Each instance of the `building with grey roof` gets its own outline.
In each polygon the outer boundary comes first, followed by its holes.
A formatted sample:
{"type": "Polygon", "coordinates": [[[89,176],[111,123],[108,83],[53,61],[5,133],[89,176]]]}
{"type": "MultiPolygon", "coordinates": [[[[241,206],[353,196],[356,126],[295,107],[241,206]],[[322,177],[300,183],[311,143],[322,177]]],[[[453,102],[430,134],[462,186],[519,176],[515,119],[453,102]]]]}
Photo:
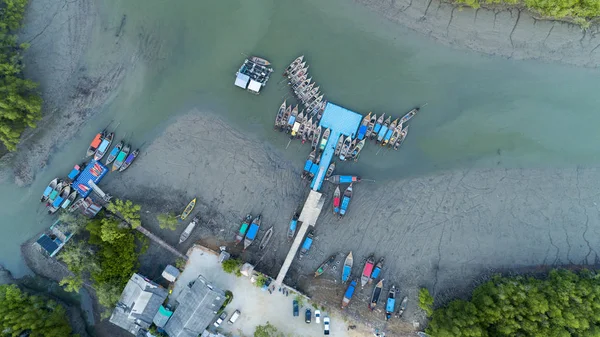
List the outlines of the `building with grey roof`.
{"type": "Polygon", "coordinates": [[[126,285],[118,302],[109,320],[112,323],[124,329],[137,336],[144,329],[149,328],[156,314],[168,295],[168,291],[141,275],[134,273],[126,285]]]}
{"type": "Polygon", "coordinates": [[[211,284],[203,277],[199,276],[197,279],[189,284],[177,299],[177,306],[174,313],[168,321],[164,329],[170,337],[196,337],[201,334],[212,321],[216,318],[216,314],[223,304],[225,300],[225,293],[211,284]]]}

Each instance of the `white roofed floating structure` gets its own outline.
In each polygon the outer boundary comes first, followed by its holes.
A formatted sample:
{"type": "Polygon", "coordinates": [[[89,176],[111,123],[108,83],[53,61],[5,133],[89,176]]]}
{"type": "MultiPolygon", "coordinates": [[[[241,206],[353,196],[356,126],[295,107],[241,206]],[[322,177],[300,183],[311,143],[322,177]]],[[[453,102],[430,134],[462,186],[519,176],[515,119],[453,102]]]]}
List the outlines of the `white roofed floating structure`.
{"type": "Polygon", "coordinates": [[[261,87],[265,86],[273,70],[270,62],[262,58],[256,57],[251,57],[246,59],[236,74],[236,79],[234,84],[238,87],[245,89],[255,94],[259,94],[261,87]]]}
{"type": "Polygon", "coordinates": [[[252,80],[250,80],[250,82],[248,86],[248,90],[251,92],[258,94],[262,86],[263,85],[259,82],[252,80]]]}
{"type": "Polygon", "coordinates": [[[250,77],[247,75],[238,72],[236,77],[235,84],[237,86],[243,89],[246,89],[250,80],[250,77]]]}

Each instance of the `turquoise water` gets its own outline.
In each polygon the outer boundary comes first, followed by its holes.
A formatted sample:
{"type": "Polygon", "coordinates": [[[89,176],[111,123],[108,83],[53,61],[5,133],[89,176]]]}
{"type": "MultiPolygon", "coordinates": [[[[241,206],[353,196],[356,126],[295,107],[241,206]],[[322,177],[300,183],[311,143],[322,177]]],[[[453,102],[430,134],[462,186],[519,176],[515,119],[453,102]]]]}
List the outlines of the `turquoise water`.
{"type": "Polygon", "coordinates": [[[19,275],[27,271],[19,256],[19,244],[52,223],[37,200],[46,183],[57,175],[64,175],[81,157],[94,134],[111,120],[120,120],[119,135],[129,131],[136,146],[150,140],[174,117],[193,108],[218,114],[241,130],[270,143],[301,167],[309,150],[293,142],[286,151],[287,137],[271,130],[274,116],[281,102],[289,93],[284,83],[279,83],[281,70],[298,55],[305,54],[313,77],[330,101],[363,114],[370,111],[400,116],[413,107],[428,104],[412,121],[408,138],[400,152],[380,151],[372,144],[366,146],[358,163],[343,165],[341,169],[381,181],[431,173],[435,171],[466,167],[558,167],[599,164],[599,115],[596,110],[600,100],[596,92],[600,84],[598,71],[530,61],[518,62],[439,46],[426,38],[382,19],[358,5],[346,0],[318,1],[193,1],[167,2],[156,0],[106,0],[100,3],[104,29],[96,29],[86,61],[92,66],[107,57],[103,50],[115,41],[115,32],[125,14],[127,19],[120,45],[127,50],[138,50],[136,66],[128,74],[114,101],[88,123],[78,136],[58,151],[29,188],[22,188],[6,183],[0,184],[0,215],[5,233],[11,233],[0,248],[0,262],[19,275]],[[272,61],[276,72],[260,96],[254,96],[233,86],[234,74],[244,58],[244,54],[256,54],[272,61]]]}

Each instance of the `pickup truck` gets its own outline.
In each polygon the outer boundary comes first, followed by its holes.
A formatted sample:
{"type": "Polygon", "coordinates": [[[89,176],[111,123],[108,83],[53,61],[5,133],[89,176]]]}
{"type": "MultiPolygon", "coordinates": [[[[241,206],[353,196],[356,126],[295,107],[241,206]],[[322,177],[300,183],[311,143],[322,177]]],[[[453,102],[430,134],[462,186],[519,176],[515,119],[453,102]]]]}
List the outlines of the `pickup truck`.
{"type": "Polygon", "coordinates": [[[330,320],[328,316],[326,316],[323,318],[324,328],[324,335],[329,335],[330,333],[330,320]]]}

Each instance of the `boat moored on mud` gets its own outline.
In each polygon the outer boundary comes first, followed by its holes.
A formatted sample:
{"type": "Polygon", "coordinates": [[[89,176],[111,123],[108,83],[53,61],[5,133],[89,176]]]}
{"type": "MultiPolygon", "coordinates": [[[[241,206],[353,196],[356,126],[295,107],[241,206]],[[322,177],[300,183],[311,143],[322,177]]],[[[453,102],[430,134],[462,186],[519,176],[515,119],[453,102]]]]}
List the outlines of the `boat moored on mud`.
{"type": "Polygon", "coordinates": [[[333,210],[334,214],[339,214],[340,209],[341,193],[339,186],[340,185],[337,185],[333,195],[333,210]]]}
{"type": "Polygon", "coordinates": [[[340,217],[343,217],[346,213],[350,202],[352,197],[353,188],[351,183],[347,188],[344,193],[341,201],[340,212],[339,211],[340,217]]]}
{"type": "Polygon", "coordinates": [[[127,156],[127,157],[120,168],[119,167],[119,172],[122,172],[126,170],[133,162],[137,157],[140,151],[140,149],[137,149],[135,150],[127,156]]]}
{"type": "Polygon", "coordinates": [[[352,280],[345,293],[341,305],[342,309],[344,309],[349,305],[350,301],[352,298],[355,291],[356,285],[357,287],[357,282],[354,280],[352,280]]]}
{"type": "Polygon", "coordinates": [[[298,213],[295,213],[292,218],[289,225],[287,236],[288,241],[290,241],[294,238],[297,226],[299,215],[298,213]]]}
{"type": "Polygon", "coordinates": [[[365,288],[364,287],[370,280],[370,276],[372,272],[374,265],[374,261],[372,256],[369,256],[366,261],[364,266],[363,269],[361,277],[361,288],[365,288]]]}
{"type": "Polygon", "coordinates": [[[244,238],[247,231],[252,221],[252,216],[248,213],[245,218],[242,222],[242,223],[238,232],[235,236],[235,245],[239,244],[244,238]]]}
{"type": "Polygon", "coordinates": [[[395,303],[396,287],[397,286],[393,285],[390,290],[388,296],[386,303],[386,312],[385,316],[386,320],[389,320],[394,312],[395,308],[395,303]]]}
{"type": "Polygon", "coordinates": [[[351,274],[351,272],[353,265],[353,256],[351,251],[347,256],[344,263],[342,271],[342,282],[345,283],[347,282],[351,274]]]}
{"type": "Polygon", "coordinates": [[[180,244],[187,240],[191,234],[191,233],[195,227],[198,223],[199,222],[199,218],[198,217],[194,217],[193,219],[188,225],[185,229],[180,236],[179,243],[180,244]]]}
{"type": "Polygon", "coordinates": [[[262,239],[261,240],[259,247],[259,250],[264,250],[268,244],[272,236],[273,232],[273,226],[271,226],[266,232],[262,239]]]}
{"type": "Polygon", "coordinates": [[[179,217],[182,221],[186,219],[190,214],[194,208],[196,204],[197,199],[195,198],[194,197],[188,204],[182,213],[179,217]]]}
{"type": "Polygon", "coordinates": [[[322,263],[319,267],[315,272],[315,277],[317,277],[323,274],[329,267],[331,265],[334,263],[336,255],[332,255],[329,259],[322,263]]]}
{"type": "Polygon", "coordinates": [[[384,280],[382,278],[376,285],[373,291],[373,292],[370,303],[369,304],[369,308],[371,311],[374,310],[377,304],[382,291],[383,285],[384,280]]]}
{"type": "Polygon", "coordinates": [[[307,235],[300,249],[299,256],[299,260],[300,260],[307,254],[311,247],[313,242],[314,232],[311,230],[310,230],[307,235]]]}
{"type": "Polygon", "coordinates": [[[246,250],[253,242],[256,238],[258,232],[260,228],[261,222],[261,215],[258,215],[252,222],[246,234],[244,241],[244,250],[246,250]]]}
{"type": "Polygon", "coordinates": [[[396,313],[396,317],[401,318],[403,314],[405,311],[407,307],[408,297],[405,296],[402,300],[400,305],[399,308],[398,312],[396,313]]]}
{"type": "Polygon", "coordinates": [[[371,274],[370,279],[373,280],[377,279],[379,277],[383,266],[384,258],[381,258],[377,263],[374,268],[371,274]]]}

